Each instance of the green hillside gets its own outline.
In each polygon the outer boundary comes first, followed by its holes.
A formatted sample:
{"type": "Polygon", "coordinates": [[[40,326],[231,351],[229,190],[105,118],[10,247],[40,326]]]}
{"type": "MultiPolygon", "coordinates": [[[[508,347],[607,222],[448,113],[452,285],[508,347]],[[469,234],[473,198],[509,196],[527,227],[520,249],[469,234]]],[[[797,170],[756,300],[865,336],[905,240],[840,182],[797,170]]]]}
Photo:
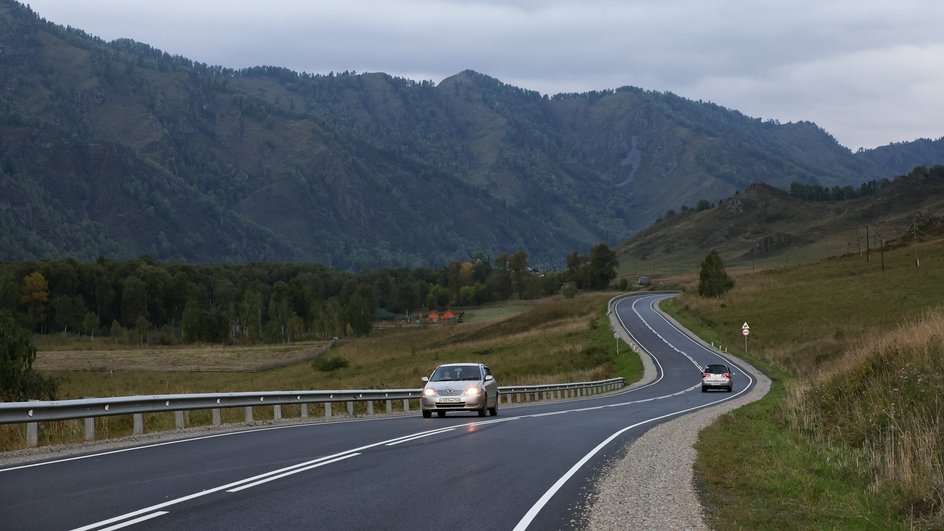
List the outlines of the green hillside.
{"type": "Polygon", "coordinates": [[[827,257],[848,254],[866,255],[871,252],[877,257],[880,248],[896,246],[916,238],[923,240],[941,236],[941,226],[944,219],[944,165],[929,168],[921,167],[897,178],[876,192],[846,200],[816,201],[800,198],[766,184],[752,184],[743,192],[723,200],[710,208],[669,216],[625,242],[617,250],[623,274],[627,276],[650,275],[661,277],[695,272],[699,263],[711,249],[716,249],[728,266],[750,270],[810,262],[827,257]]]}

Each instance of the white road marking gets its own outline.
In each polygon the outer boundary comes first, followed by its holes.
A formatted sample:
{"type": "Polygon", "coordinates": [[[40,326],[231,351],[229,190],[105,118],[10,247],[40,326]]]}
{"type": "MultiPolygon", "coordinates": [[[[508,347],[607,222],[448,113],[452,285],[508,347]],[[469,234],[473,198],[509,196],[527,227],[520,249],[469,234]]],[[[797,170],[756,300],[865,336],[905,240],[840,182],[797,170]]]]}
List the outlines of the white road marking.
{"type": "Polygon", "coordinates": [[[320,462],[315,464],[300,468],[281,474],[273,476],[251,483],[240,486],[232,489],[228,489],[226,492],[233,493],[250,488],[295,474],[323,466],[361,455],[360,453],[351,453],[331,460],[320,462]]]}
{"type": "MultiPolygon", "coordinates": [[[[140,515],[182,503],[197,498],[222,491],[228,491],[237,492],[236,488],[249,483],[257,485],[267,481],[274,476],[284,477],[299,472],[359,455],[361,451],[394,442],[420,434],[414,434],[374,443],[357,448],[275,470],[220,486],[212,488],[154,505],[105,520],[74,529],[73,531],[88,531],[136,517],[140,515]]],[[[431,430],[432,434],[447,431],[454,428],[431,430]]],[[[420,433],[430,433],[429,431],[420,433]]]]}
{"type": "Polygon", "coordinates": [[[386,446],[394,446],[406,442],[408,442],[427,437],[454,430],[454,427],[449,427],[404,437],[398,440],[391,442],[386,443],[386,446]]]}
{"type": "Polygon", "coordinates": [[[109,527],[99,531],[112,531],[140,523],[163,515],[170,514],[166,511],[160,511],[153,513],[109,527]]]}

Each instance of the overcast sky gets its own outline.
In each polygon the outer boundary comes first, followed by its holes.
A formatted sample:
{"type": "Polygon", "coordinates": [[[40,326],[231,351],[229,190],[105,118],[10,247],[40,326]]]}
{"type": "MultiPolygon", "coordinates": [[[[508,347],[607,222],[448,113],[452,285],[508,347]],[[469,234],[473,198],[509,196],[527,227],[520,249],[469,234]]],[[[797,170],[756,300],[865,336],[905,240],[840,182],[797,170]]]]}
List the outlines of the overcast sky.
{"type": "Polygon", "coordinates": [[[56,23],[79,28],[104,39],[129,38],[206,64],[237,68],[270,64],[315,74],[334,71],[383,72],[416,80],[440,80],[469,68],[513,85],[549,94],[607,89],[630,85],[720,104],[751,116],[787,122],[805,120],[816,122],[850,150],[944,135],[944,3],[939,0],[289,0],[169,0],[153,1],[105,0],[27,0],[36,13],[56,23]]]}

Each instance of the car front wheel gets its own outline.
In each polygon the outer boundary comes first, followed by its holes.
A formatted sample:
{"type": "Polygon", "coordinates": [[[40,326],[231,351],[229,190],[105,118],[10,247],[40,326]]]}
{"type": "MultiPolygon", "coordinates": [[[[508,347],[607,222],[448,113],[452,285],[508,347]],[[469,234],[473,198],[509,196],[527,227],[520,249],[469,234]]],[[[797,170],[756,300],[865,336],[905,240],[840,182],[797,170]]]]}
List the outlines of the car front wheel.
{"type": "Polygon", "coordinates": [[[423,418],[431,418],[432,416],[432,412],[429,410],[423,410],[422,413],[423,418]]]}

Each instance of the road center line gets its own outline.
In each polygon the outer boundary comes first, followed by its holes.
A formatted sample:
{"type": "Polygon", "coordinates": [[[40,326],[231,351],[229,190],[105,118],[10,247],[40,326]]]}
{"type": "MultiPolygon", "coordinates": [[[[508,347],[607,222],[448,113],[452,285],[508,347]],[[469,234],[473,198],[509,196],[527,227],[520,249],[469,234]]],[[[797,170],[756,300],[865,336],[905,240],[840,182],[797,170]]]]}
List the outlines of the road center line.
{"type": "Polygon", "coordinates": [[[281,474],[269,477],[258,481],[240,486],[232,489],[228,489],[226,492],[233,493],[250,488],[295,474],[337,462],[353,457],[361,455],[360,453],[353,453],[344,455],[331,460],[320,462],[306,467],[300,468],[281,474]]]}
{"type": "Polygon", "coordinates": [[[446,432],[452,431],[456,428],[452,427],[448,427],[414,435],[402,438],[393,442],[386,443],[386,446],[394,446],[406,442],[412,441],[446,432]]]}
{"type": "Polygon", "coordinates": [[[169,514],[167,511],[160,511],[153,513],[109,527],[99,531],[112,531],[120,529],[146,521],[150,520],[157,517],[169,514]]]}

